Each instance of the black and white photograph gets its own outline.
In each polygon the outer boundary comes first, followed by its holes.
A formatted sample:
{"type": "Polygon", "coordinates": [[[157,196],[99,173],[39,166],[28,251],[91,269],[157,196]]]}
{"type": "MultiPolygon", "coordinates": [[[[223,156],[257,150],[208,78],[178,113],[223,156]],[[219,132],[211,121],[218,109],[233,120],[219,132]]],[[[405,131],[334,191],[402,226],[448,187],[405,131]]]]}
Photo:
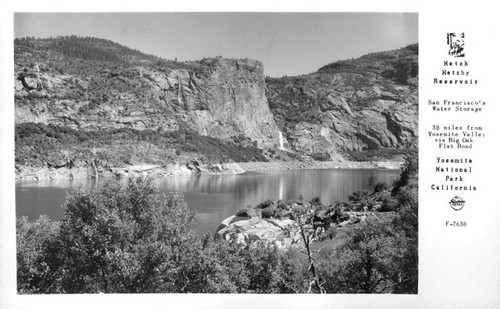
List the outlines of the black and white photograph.
{"type": "Polygon", "coordinates": [[[17,294],[99,293],[225,293],[298,294],[307,293],[418,294],[418,13],[15,13],[14,65],[17,294]]]}
{"type": "Polygon", "coordinates": [[[0,309],[41,308],[195,308],[290,309],[331,308],[500,309],[500,226],[499,177],[500,95],[498,88],[500,29],[496,7],[486,0],[466,1],[395,0],[309,1],[133,1],[111,2],[92,0],[81,2],[0,0],[0,267],[0,309]]]}

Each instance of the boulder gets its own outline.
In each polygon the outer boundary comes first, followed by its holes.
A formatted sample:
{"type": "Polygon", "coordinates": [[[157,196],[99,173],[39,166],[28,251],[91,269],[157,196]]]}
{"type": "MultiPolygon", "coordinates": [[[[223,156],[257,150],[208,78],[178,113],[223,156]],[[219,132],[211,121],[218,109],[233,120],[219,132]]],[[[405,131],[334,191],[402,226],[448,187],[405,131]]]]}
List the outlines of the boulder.
{"type": "Polygon", "coordinates": [[[298,227],[294,221],[290,219],[286,219],[282,220],[278,219],[263,219],[256,217],[239,220],[235,219],[243,217],[231,216],[224,220],[219,227],[217,234],[228,241],[235,241],[238,243],[246,243],[256,241],[263,241],[276,243],[278,246],[283,247],[287,244],[295,244],[299,242],[301,236],[297,232],[298,227]]]}

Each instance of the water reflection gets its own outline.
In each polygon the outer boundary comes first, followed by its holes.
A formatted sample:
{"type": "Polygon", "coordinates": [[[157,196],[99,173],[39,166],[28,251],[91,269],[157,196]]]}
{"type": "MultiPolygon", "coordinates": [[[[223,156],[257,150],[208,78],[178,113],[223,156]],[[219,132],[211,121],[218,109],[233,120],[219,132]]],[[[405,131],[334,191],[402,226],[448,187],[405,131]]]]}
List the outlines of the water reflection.
{"type": "MultiPolygon", "coordinates": [[[[399,170],[351,170],[335,169],[333,170],[301,170],[257,172],[235,175],[176,177],[155,180],[158,187],[162,192],[169,192],[175,190],[184,192],[184,197],[190,208],[197,212],[197,219],[194,228],[198,233],[214,232],[222,220],[248,205],[254,205],[268,199],[274,200],[278,199],[287,200],[297,199],[301,194],[306,202],[315,197],[320,197],[322,201],[329,203],[339,200],[345,200],[352,192],[363,189],[368,189],[370,185],[370,176],[374,175],[380,181],[392,182],[399,174],[399,170]]],[[[53,219],[60,220],[64,215],[64,210],[61,206],[64,202],[68,190],[73,187],[82,186],[94,186],[96,181],[90,180],[65,180],[30,183],[16,183],[16,210],[18,216],[28,216],[30,220],[35,220],[40,214],[46,214],[53,219]]]]}

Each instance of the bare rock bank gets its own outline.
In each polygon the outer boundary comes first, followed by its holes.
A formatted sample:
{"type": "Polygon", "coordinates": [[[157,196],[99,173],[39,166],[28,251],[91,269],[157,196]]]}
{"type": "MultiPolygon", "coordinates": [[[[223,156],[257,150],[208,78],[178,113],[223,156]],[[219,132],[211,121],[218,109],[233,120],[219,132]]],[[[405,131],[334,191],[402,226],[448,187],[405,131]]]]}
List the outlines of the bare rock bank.
{"type": "MultiPolygon", "coordinates": [[[[287,162],[254,162],[234,163],[212,164],[203,164],[196,161],[192,161],[187,164],[174,163],[165,165],[143,164],[132,165],[124,167],[109,168],[97,167],[97,173],[98,177],[132,177],[147,176],[159,178],[164,177],[207,175],[228,175],[241,174],[247,172],[272,171],[302,169],[330,169],[339,168],[343,169],[347,168],[362,169],[366,168],[385,169],[399,169],[403,162],[336,162],[297,162],[293,161],[287,162]]],[[[37,181],[63,179],[82,179],[91,177],[95,177],[95,170],[90,166],[82,166],[71,168],[65,167],[57,168],[53,167],[37,168],[28,168],[20,171],[16,171],[16,181],[37,181]]]]}

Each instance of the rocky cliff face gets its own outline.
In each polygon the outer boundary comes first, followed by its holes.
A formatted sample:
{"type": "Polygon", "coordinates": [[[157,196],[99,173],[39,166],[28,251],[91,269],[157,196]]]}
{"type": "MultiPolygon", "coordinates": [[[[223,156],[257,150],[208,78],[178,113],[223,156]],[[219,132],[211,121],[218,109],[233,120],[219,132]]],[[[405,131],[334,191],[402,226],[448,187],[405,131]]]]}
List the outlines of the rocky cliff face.
{"type": "Polygon", "coordinates": [[[418,139],[418,45],[411,45],[399,50],[370,54],[357,59],[333,63],[322,68],[314,73],[297,77],[267,78],[267,95],[270,107],[277,121],[293,150],[308,154],[327,153],[331,154],[348,150],[404,149],[416,148],[418,139]]]}
{"type": "Polygon", "coordinates": [[[85,168],[96,159],[99,171],[103,173],[117,167],[141,164],[185,164],[193,160],[208,163],[280,160],[311,160],[307,155],[318,160],[343,161],[346,151],[389,149],[413,149],[417,147],[418,81],[418,46],[414,45],[398,50],[367,55],[357,59],[332,63],[313,73],[296,77],[264,78],[262,63],[254,60],[213,58],[187,62],[170,61],[147,55],[106,40],[71,36],[60,38],[15,40],[15,74],[16,172],[62,168],[85,168]]]}
{"type": "Polygon", "coordinates": [[[95,61],[96,56],[111,49],[102,47],[95,49],[96,42],[83,45],[94,47],[91,62],[81,55],[74,56],[49,40],[32,41],[29,49],[18,42],[15,55],[16,70],[15,75],[16,123],[32,122],[61,125],[81,130],[91,130],[128,127],[141,130],[146,129],[163,131],[192,130],[203,136],[209,136],[225,140],[240,136],[256,141],[260,145],[269,147],[278,143],[278,129],[269,108],[265,94],[265,83],[262,63],[250,59],[238,60],[217,58],[185,63],[154,61],[140,53],[132,60],[115,51],[113,61],[95,61]]]}

